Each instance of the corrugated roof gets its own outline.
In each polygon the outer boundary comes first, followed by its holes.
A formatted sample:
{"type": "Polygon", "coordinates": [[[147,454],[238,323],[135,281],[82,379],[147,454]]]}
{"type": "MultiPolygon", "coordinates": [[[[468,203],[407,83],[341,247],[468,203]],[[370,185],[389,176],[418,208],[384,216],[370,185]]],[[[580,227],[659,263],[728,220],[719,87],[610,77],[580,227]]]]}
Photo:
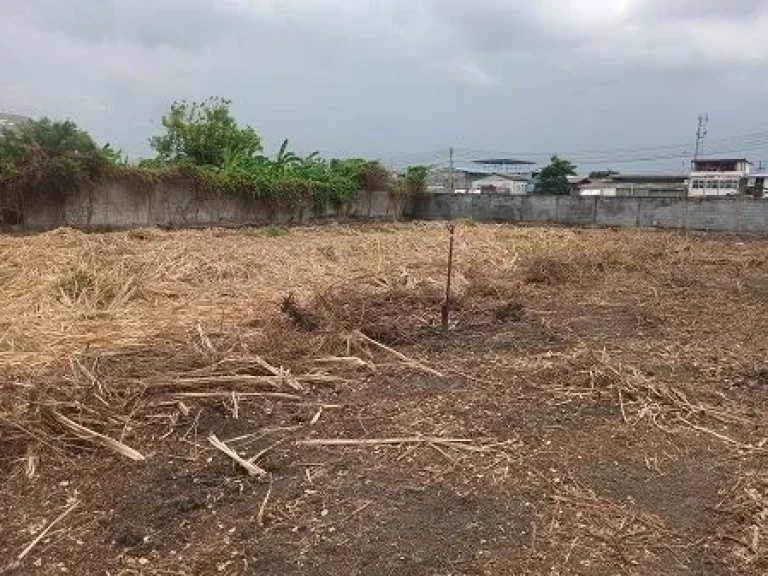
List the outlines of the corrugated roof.
{"type": "Polygon", "coordinates": [[[454,171],[459,172],[470,174],[478,174],[491,175],[495,174],[504,175],[514,175],[514,172],[499,172],[498,167],[486,167],[479,165],[473,165],[457,165],[454,167],[454,171]]]}
{"type": "Polygon", "coordinates": [[[493,158],[487,159],[474,160],[475,163],[480,164],[500,166],[525,165],[535,165],[536,162],[527,161],[523,160],[508,158],[493,158]]]}

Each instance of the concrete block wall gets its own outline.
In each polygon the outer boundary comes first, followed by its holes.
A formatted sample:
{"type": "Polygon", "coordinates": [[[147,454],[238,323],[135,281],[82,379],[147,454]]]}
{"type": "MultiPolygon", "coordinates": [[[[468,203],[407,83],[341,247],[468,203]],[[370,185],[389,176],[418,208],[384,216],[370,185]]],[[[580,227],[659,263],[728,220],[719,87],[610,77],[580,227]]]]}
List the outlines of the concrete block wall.
{"type": "Polygon", "coordinates": [[[719,231],[739,233],[768,233],[768,199],[746,198],[681,199],[669,198],[536,196],[516,196],[500,194],[427,194],[413,200],[406,208],[406,216],[414,219],[435,220],[468,218],[478,221],[533,223],[552,223],[576,226],[647,227],[719,231]]]}
{"type": "Polygon", "coordinates": [[[237,196],[204,197],[180,185],[163,184],[148,190],[136,190],[124,182],[111,182],[100,187],[55,199],[28,198],[24,207],[23,230],[42,230],[65,226],[87,229],[119,229],[150,226],[230,226],[275,223],[302,223],[327,219],[359,219],[366,220],[407,218],[429,220],[471,219],[485,221],[583,226],[648,227],[752,233],[768,233],[768,200],[743,197],[694,199],[621,197],[517,196],[502,194],[425,194],[412,199],[404,206],[395,202],[388,192],[359,192],[348,205],[316,213],[308,206],[300,206],[292,210],[278,210],[255,199],[237,196]]]}
{"type": "Polygon", "coordinates": [[[161,184],[150,189],[138,190],[126,182],[112,181],[90,190],[81,190],[60,198],[30,198],[24,207],[22,229],[31,231],[52,229],[65,226],[76,228],[97,230],[160,226],[190,227],[252,225],[275,223],[303,223],[315,220],[332,219],[392,219],[402,214],[402,206],[397,206],[387,191],[360,191],[347,206],[331,207],[319,214],[306,204],[293,209],[281,210],[253,198],[232,195],[203,196],[181,185],[161,184]]]}

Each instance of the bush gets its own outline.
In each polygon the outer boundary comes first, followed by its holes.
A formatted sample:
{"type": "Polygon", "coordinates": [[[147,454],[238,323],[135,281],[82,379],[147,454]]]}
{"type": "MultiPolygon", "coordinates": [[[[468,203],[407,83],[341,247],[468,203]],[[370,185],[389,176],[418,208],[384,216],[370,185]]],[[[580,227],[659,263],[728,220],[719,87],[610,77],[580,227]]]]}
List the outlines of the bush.
{"type": "MultiPolygon", "coordinates": [[[[163,133],[150,139],[157,157],[130,164],[123,152],[108,145],[99,148],[90,135],[69,121],[57,122],[45,118],[21,125],[0,135],[0,223],[16,223],[22,221],[24,201],[31,197],[44,201],[63,202],[68,194],[91,186],[99,181],[113,178],[128,182],[141,192],[164,182],[182,183],[202,196],[237,195],[259,200],[282,209],[308,206],[319,212],[348,203],[359,189],[376,190],[386,189],[390,182],[388,171],[378,163],[357,158],[324,160],[315,153],[303,158],[288,149],[289,141],[285,140],[274,158],[262,155],[261,140],[251,126],[239,126],[231,114],[229,100],[213,97],[200,102],[175,102],[162,120],[163,133]]],[[[406,180],[407,190],[423,187],[427,171],[409,170],[406,180]]]]}
{"type": "Polygon", "coordinates": [[[56,122],[44,117],[43,119],[20,124],[11,129],[5,128],[0,135],[0,201],[7,220],[13,218],[13,212],[20,221],[24,203],[31,197],[38,197],[43,193],[62,199],[67,193],[90,186],[108,171],[109,162],[103,151],[99,149],[88,133],[80,129],[72,121],[56,122]]]}

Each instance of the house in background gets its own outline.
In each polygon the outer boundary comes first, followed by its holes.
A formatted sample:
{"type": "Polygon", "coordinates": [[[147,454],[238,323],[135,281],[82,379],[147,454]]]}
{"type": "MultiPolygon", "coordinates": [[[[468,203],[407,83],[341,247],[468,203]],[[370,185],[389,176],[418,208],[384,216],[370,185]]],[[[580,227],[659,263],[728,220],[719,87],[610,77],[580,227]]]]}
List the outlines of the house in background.
{"type": "Polygon", "coordinates": [[[692,163],[688,195],[693,197],[714,196],[731,196],[743,193],[747,184],[747,180],[750,175],[751,164],[747,159],[695,159],[692,163]]]}
{"type": "Polygon", "coordinates": [[[759,198],[768,198],[768,172],[758,172],[756,173],[751,173],[746,179],[745,194],[759,198]]]}
{"type": "Polygon", "coordinates": [[[493,174],[471,181],[470,189],[473,191],[522,195],[528,193],[528,187],[530,180],[524,176],[520,175],[506,174],[493,174]]]}
{"type": "Polygon", "coordinates": [[[578,187],[578,194],[584,196],[604,196],[665,197],[684,198],[688,191],[688,176],[681,174],[624,174],[618,173],[604,178],[594,179],[587,178],[580,181],[578,187]]]}
{"type": "Polygon", "coordinates": [[[573,185],[581,196],[617,196],[617,191],[615,183],[609,178],[603,179],[595,179],[585,178],[571,184],[573,185]]]}
{"type": "Polygon", "coordinates": [[[438,192],[490,192],[516,194],[525,194],[533,191],[534,176],[539,173],[537,163],[527,161],[507,158],[477,160],[463,164],[457,164],[453,169],[452,179],[450,169],[444,166],[431,170],[428,179],[429,189],[438,192]],[[451,180],[454,186],[451,189],[451,180]]]}

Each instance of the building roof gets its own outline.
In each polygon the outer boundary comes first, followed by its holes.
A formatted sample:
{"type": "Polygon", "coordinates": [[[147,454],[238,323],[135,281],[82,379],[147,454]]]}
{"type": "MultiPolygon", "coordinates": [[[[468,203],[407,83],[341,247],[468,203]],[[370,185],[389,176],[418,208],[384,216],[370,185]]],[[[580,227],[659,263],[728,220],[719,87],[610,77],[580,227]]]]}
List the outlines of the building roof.
{"type": "Polygon", "coordinates": [[[455,172],[460,172],[472,175],[492,175],[496,174],[505,175],[514,175],[514,172],[507,172],[499,173],[499,166],[489,165],[484,166],[479,164],[464,164],[462,165],[456,165],[454,168],[455,172]]]}
{"type": "Polygon", "coordinates": [[[527,161],[523,160],[507,158],[493,158],[489,159],[485,159],[475,160],[472,162],[483,165],[506,166],[536,165],[536,162],[527,161]]]}
{"type": "Polygon", "coordinates": [[[697,158],[693,159],[694,163],[733,163],[745,162],[749,164],[753,164],[748,159],[744,158],[697,158]]]}
{"type": "Polygon", "coordinates": [[[682,183],[690,177],[686,174],[674,173],[621,173],[610,176],[610,178],[615,182],[653,183],[655,182],[660,183],[682,183]]]}

